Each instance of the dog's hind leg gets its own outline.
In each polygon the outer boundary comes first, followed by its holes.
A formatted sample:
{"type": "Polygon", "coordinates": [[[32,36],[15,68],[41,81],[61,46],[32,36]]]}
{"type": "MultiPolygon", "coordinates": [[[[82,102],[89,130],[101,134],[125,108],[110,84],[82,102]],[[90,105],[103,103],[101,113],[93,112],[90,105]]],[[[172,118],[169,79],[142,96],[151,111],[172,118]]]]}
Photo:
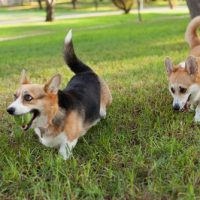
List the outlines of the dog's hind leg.
{"type": "Polygon", "coordinates": [[[106,116],[106,109],[110,104],[111,106],[112,100],[112,98],[111,93],[105,81],[100,78],[99,78],[101,89],[101,94],[100,92],[101,97],[100,102],[100,116],[101,118],[105,118],[106,116]]]}

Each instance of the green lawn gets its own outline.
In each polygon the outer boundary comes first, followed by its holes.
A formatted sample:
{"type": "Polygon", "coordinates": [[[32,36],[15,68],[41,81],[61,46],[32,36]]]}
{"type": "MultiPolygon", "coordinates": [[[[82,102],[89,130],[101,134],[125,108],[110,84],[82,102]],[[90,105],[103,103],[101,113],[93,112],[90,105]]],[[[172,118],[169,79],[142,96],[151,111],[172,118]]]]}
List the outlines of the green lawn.
{"type": "Polygon", "coordinates": [[[104,199],[136,199],[140,200],[173,199],[200,199],[200,133],[199,126],[193,123],[193,113],[173,113],[172,108],[172,100],[168,91],[167,79],[163,63],[165,56],[172,56],[175,62],[181,61],[187,56],[188,48],[184,40],[184,34],[189,18],[188,14],[159,14],[145,14],[143,23],[138,23],[136,15],[127,15],[59,21],[50,24],[43,23],[21,26],[0,27],[0,38],[7,36],[17,36],[40,32],[44,32],[44,35],[32,36],[0,42],[0,143],[0,199],[104,199]],[[27,69],[33,82],[42,83],[56,73],[62,73],[62,88],[73,75],[65,65],[62,57],[63,42],[66,31],[73,27],[74,43],[78,55],[109,83],[113,96],[113,103],[106,118],[88,132],[86,136],[80,139],[74,151],[73,157],[64,162],[56,150],[47,148],[41,145],[32,130],[24,133],[18,128],[13,119],[5,111],[7,106],[12,100],[13,91],[19,86],[19,76],[22,69],[27,69]]]}

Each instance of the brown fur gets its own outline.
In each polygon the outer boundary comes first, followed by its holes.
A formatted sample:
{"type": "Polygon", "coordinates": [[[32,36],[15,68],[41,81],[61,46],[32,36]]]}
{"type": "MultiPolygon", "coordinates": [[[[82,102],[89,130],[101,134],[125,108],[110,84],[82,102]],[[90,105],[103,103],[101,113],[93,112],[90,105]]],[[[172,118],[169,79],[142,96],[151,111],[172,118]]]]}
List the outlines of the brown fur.
{"type": "Polygon", "coordinates": [[[100,106],[104,109],[106,110],[107,107],[111,105],[112,101],[112,98],[111,93],[109,89],[107,84],[106,83],[103,79],[99,78],[101,89],[101,97],[100,106]]]}
{"type": "MultiPolygon", "coordinates": [[[[185,35],[185,39],[188,43],[190,48],[193,50],[195,49],[195,47],[200,45],[200,41],[198,35],[197,30],[200,25],[200,16],[196,16],[198,17],[193,18],[189,24],[188,24],[185,35]]],[[[197,49],[193,52],[196,53],[197,53],[197,49]]],[[[200,53],[197,54],[200,55],[200,53]]],[[[193,54],[192,54],[192,55],[196,56],[193,54]]]]}
{"type": "Polygon", "coordinates": [[[191,49],[189,55],[192,55],[196,57],[200,57],[200,41],[198,35],[198,30],[197,32],[199,25],[200,27],[200,16],[198,16],[191,20],[191,21],[188,25],[187,30],[186,28],[185,39],[189,45],[190,49],[191,49]]]}
{"type": "Polygon", "coordinates": [[[22,70],[21,74],[21,78],[20,83],[23,84],[30,84],[30,82],[26,74],[25,70],[22,70]]]}
{"type": "Polygon", "coordinates": [[[180,67],[177,66],[173,71],[169,77],[169,81],[172,83],[175,83],[176,82],[186,87],[189,87],[193,82],[194,84],[195,78],[190,76],[186,70],[184,68],[180,67]]]}
{"type": "Polygon", "coordinates": [[[65,123],[65,129],[64,127],[65,132],[67,135],[67,137],[69,141],[73,141],[74,139],[78,139],[80,136],[86,132],[85,127],[84,129],[83,119],[80,115],[80,114],[75,111],[71,111],[66,118],[65,123]]]}

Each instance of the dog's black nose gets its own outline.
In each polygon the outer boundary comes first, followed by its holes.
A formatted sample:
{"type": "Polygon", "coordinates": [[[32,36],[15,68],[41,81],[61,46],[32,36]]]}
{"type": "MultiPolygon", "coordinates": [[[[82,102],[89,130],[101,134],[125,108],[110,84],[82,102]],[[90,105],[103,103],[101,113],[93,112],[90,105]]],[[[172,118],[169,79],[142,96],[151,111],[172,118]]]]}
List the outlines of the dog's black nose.
{"type": "Polygon", "coordinates": [[[180,108],[179,104],[175,104],[173,107],[173,110],[178,111],[180,110],[180,108]]]}
{"type": "Polygon", "coordinates": [[[15,110],[15,108],[11,107],[7,109],[7,112],[12,115],[14,114],[15,110]]]}

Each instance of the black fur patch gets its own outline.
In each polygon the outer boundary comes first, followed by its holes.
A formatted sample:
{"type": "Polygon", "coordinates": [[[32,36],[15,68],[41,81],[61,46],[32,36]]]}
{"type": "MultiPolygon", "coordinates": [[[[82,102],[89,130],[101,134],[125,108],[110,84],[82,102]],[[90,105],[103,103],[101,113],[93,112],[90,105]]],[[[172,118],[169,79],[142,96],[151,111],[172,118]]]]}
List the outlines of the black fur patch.
{"type": "Polygon", "coordinates": [[[97,76],[94,72],[90,71],[85,72],[79,73],[72,77],[68,84],[64,90],[58,92],[58,94],[59,106],[63,108],[67,111],[74,110],[76,110],[83,115],[85,123],[86,122],[93,122],[98,119],[99,119],[100,115],[100,83],[97,76]]]}

